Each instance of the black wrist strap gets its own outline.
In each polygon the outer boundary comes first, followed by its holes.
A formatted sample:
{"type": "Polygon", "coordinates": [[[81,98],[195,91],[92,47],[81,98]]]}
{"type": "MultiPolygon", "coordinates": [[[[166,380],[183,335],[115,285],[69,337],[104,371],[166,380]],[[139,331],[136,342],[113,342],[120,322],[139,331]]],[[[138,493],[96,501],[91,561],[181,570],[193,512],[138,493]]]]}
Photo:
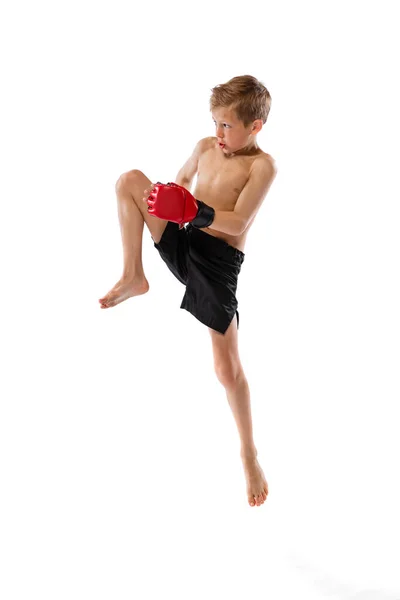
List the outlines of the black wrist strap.
{"type": "Polygon", "coordinates": [[[196,216],[191,222],[192,226],[197,228],[201,228],[208,227],[213,222],[215,215],[215,210],[211,207],[201,201],[196,199],[198,206],[198,211],[196,216]]]}

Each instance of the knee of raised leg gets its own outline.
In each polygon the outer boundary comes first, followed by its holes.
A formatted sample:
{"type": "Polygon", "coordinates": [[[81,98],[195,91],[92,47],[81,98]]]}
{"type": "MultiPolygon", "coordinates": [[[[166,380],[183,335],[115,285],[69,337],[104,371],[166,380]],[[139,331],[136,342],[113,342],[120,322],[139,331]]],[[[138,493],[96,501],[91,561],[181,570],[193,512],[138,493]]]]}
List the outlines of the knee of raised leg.
{"type": "Polygon", "coordinates": [[[131,170],[122,174],[118,179],[116,182],[115,186],[117,191],[124,187],[129,186],[134,182],[141,176],[143,175],[141,171],[134,169],[136,170],[131,170]]]}
{"type": "Polygon", "coordinates": [[[221,384],[225,387],[230,387],[237,381],[240,371],[240,366],[237,362],[230,360],[226,360],[222,361],[215,361],[215,370],[217,377],[221,384]]]}

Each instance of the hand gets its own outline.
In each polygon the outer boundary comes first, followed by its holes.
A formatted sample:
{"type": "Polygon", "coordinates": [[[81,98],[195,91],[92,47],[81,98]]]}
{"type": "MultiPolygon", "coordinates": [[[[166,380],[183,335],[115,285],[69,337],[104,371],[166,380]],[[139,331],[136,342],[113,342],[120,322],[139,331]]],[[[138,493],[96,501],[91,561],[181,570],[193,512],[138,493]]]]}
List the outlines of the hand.
{"type": "Polygon", "coordinates": [[[165,220],[175,222],[182,226],[184,223],[191,222],[194,227],[202,228],[210,225],[213,221],[215,213],[213,208],[198,200],[184,187],[174,183],[163,184],[159,182],[152,186],[150,194],[147,198],[148,212],[165,220]]]}
{"type": "MultiPolygon", "coordinates": [[[[147,206],[147,210],[152,217],[157,217],[157,215],[151,212],[149,212],[150,205],[148,203],[150,196],[154,189],[156,184],[152,184],[148,187],[150,188],[145,189],[143,193],[144,195],[142,199],[142,200],[147,206]]],[[[183,228],[185,224],[181,223],[180,225],[179,223],[179,231],[183,228]]],[[[161,182],[157,182],[158,185],[161,182]]],[[[177,185],[175,184],[170,184],[173,185],[177,185]]]]}
{"type": "Polygon", "coordinates": [[[150,188],[145,189],[143,193],[143,196],[142,201],[146,203],[147,205],[147,201],[149,197],[155,186],[155,184],[151,183],[149,187],[150,188]]]}

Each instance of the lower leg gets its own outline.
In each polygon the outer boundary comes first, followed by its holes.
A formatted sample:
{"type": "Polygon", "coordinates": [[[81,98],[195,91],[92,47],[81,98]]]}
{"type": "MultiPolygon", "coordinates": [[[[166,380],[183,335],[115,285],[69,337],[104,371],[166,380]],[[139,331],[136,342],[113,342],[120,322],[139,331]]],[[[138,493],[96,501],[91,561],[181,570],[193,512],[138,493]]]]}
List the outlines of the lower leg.
{"type": "Polygon", "coordinates": [[[241,369],[238,376],[233,384],[226,386],[226,394],[236,422],[240,437],[241,445],[241,454],[247,485],[247,491],[248,501],[251,506],[255,505],[259,506],[265,502],[268,494],[268,484],[262,469],[257,458],[257,450],[254,443],[253,436],[250,403],[250,395],[248,383],[242,369],[241,369]]]}
{"type": "Polygon", "coordinates": [[[252,458],[257,456],[257,451],[254,443],[253,436],[249,386],[246,378],[242,369],[241,369],[238,376],[233,383],[225,385],[226,395],[236,423],[240,438],[241,446],[241,456],[252,458]]]}
{"type": "Polygon", "coordinates": [[[227,398],[236,423],[240,438],[241,448],[240,452],[243,464],[247,485],[248,502],[251,506],[263,504],[268,494],[268,485],[263,472],[257,458],[258,453],[254,443],[250,402],[250,393],[248,383],[243,370],[238,351],[237,324],[234,318],[223,336],[210,328],[211,337],[213,342],[214,366],[218,379],[225,389],[227,398]]]}
{"type": "Polygon", "coordinates": [[[144,294],[149,290],[149,285],[144,273],[142,261],[142,243],[144,223],[144,217],[139,209],[134,196],[125,178],[120,178],[116,185],[116,191],[118,207],[118,212],[123,248],[123,272],[121,278],[115,285],[106,295],[99,299],[100,307],[104,309],[114,306],[131,297],[144,294]]]}
{"type": "Polygon", "coordinates": [[[122,278],[132,279],[138,276],[144,278],[144,273],[142,261],[142,244],[144,223],[144,219],[140,211],[132,194],[126,186],[117,181],[116,191],[118,206],[118,214],[123,247],[123,259],[124,261],[122,278]]]}

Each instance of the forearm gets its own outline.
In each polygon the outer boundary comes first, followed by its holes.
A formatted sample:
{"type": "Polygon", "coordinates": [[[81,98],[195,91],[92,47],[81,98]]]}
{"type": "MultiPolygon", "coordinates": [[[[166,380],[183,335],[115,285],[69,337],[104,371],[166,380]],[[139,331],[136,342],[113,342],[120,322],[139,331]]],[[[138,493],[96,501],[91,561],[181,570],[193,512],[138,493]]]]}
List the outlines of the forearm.
{"type": "Polygon", "coordinates": [[[236,236],[240,235],[243,230],[243,221],[241,217],[233,211],[224,211],[216,210],[215,213],[214,219],[209,228],[229,235],[236,236]]]}
{"type": "Polygon", "coordinates": [[[183,187],[189,191],[191,190],[192,182],[194,180],[188,180],[178,174],[175,180],[173,181],[178,185],[179,185],[183,187]]]}
{"type": "MultiPolygon", "coordinates": [[[[225,211],[215,210],[213,221],[208,227],[214,230],[233,236],[238,236],[243,232],[244,226],[242,217],[233,211],[225,211]]],[[[192,182],[181,176],[179,172],[174,183],[179,186],[181,186],[190,192],[190,189],[192,182]]],[[[193,198],[193,202],[197,199],[193,198]]]]}

